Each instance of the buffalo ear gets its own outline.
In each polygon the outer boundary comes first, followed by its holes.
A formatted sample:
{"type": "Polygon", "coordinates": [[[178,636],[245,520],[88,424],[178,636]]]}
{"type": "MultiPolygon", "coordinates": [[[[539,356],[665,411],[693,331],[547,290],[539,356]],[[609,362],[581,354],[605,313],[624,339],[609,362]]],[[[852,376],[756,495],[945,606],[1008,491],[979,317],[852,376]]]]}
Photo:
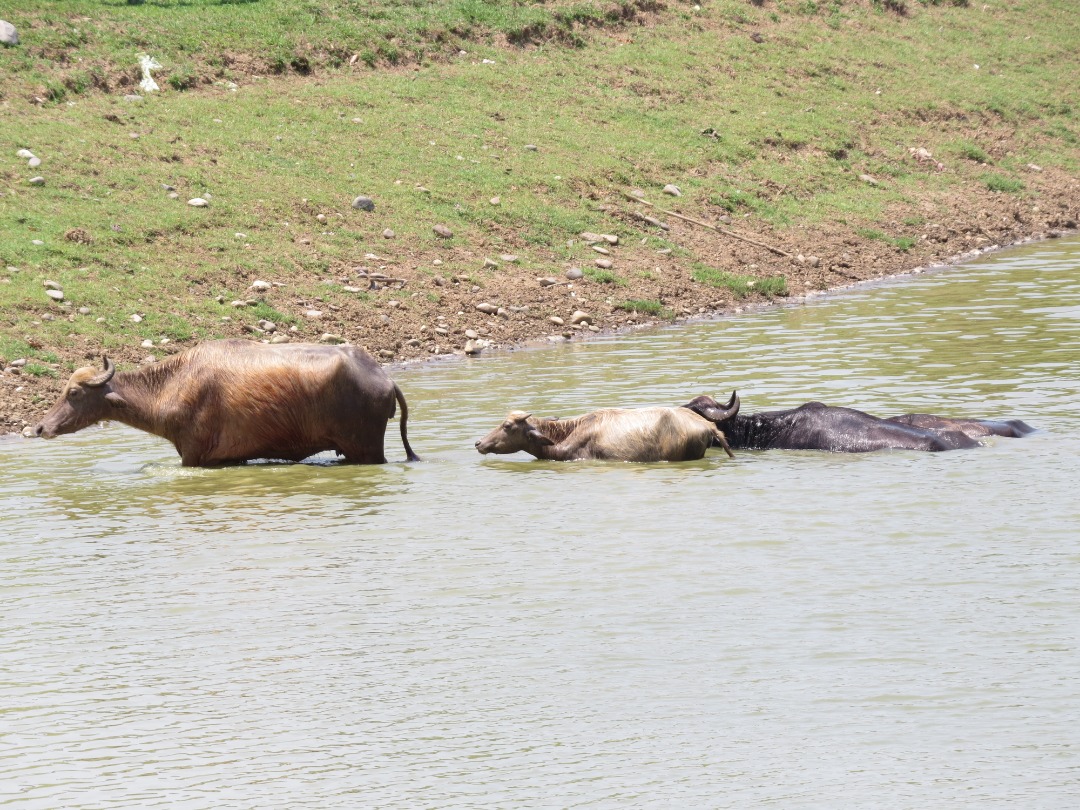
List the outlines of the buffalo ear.
{"type": "Polygon", "coordinates": [[[112,404],[115,408],[127,408],[127,402],[118,394],[114,392],[110,392],[105,395],[105,400],[112,404]]]}
{"type": "Polygon", "coordinates": [[[527,436],[529,438],[542,446],[551,446],[555,444],[553,440],[544,435],[539,431],[534,428],[528,431],[527,436]]]}

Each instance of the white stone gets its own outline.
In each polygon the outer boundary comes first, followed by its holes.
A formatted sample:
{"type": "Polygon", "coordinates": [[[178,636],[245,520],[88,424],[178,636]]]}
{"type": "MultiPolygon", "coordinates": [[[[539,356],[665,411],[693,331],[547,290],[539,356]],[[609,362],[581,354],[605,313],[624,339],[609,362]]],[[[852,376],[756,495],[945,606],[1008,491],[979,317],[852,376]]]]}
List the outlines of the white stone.
{"type": "Polygon", "coordinates": [[[261,280],[256,280],[250,285],[250,289],[254,290],[258,292],[264,292],[269,291],[272,287],[271,283],[261,280]]]}
{"type": "Polygon", "coordinates": [[[28,168],[36,168],[41,165],[41,159],[36,157],[31,157],[28,161],[28,168]]]}
{"type": "Polygon", "coordinates": [[[132,314],[129,319],[134,323],[140,323],[143,321],[143,317],[138,314],[132,314]]]}
{"type": "Polygon", "coordinates": [[[187,204],[193,207],[205,207],[209,204],[207,200],[203,198],[194,198],[189,200],[187,204]]]}
{"type": "Polygon", "coordinates": [[[16,152],[17,157],[25,159],[29,159],[35,157],[33,153],[29,150],[25,149],[21,149],[16,152]]]}
{"type": "Polygon", "coordinates": [[[0,45],[9,46],[15,46],[19,44],[19,39],[17,29],[10,23],[0,19],[0,45]]]}
{"type": "Polygon", "coordinates": [[[671,196],[677,197],[681,197],[681,191],[678,187],[673,184],[668,184],[663,188],[663,192],[671,196]]]}
{"type": "Polygon", "coordinates": [[[54,300],[59,302],[64,300],[64,294],[61,290],[57,289],[46,289],[46,295],[50,298],[54,300]]]}

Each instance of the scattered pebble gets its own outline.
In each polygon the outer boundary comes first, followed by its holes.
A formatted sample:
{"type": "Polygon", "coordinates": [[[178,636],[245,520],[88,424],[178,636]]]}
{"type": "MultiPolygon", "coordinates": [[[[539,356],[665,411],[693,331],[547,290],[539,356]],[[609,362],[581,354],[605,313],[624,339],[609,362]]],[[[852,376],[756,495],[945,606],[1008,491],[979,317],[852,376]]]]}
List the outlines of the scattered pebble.
{"type": "Polygon", "coordinates": [[[396,237],[396,233],[392,229],[388,228],[382,232],[383,238],[388,239],[393,239],[396,237]]]}
{"type": "Polygon", "coordinates": [[[564,321],[561,317],[557,316],[550,316],[548,320],[553,324],[557,326],[564,326],[564,321]]]}
{"type": "Polygon", "coordinates": [[[39,175],[28,180],[28,184],[34,185],[41,186],[45,184],[45,179],[39,175]]]}
{"type": "Polygon", "coordinates": [[[580,237],[585,243],[590,244],[597,243],[603,241],[605,241],[602,235],[591,232],[581,232],[580,237]]]}
{"type": "Polygon", "coordinates": [[[869,184],[873,186],[879,186],[879,181],[867,174],[862,174],[858,176],[860,180],[869,184]]]}
{"type": "Polygon", "coordinates": [[[28,161],[28,168],[36,168],[41,165],[41,159],[36,157],[31,157],[28,161]]]}
{"type": "Polygon", "coordinates": [[[589,314],[580,310],[576,310],[571,317],[571,324],[575,325],[591,323],[593,319],[589,314]]]}
{"type": "Polygon", "coordinates": [[[250,285],[250,289],[251,289],[257,292],[264,292],[269,291],[272,287],[271,283],[261,280],[256,280],[250,285]]]}
{"type": "Polygon", "coordinates": [[[609,259],[597,259],[595,262],[596,266],[602,269],[609,269],[613,266],[613,262],[609,259]]]}
{"type": "Polygon", "coordinates": [[[0,45],[8,47],[13,47],[19,44],[19,39],[17,29],[10,23],[0,19],[0,45]]]}
{"type": "Polygon", "coordinates": [[[140,323],[143,321],[143,317],[137,313],[130,316],[130,320],[134,323],[140,323]]]}
{"type": "Polygon", "coordinates": [[[57,289],[46,289],[46,295],[50,298],[58,302],[64,300],[64,294],[61,290],[57,289]]]}
{"type": "Polygon", "coordinates": [[[542,287],[547,287],[552,286],[559,283],[558,280],[553,277],[543,277],[536,279],[542,287]]]}
{"type": "Polygon", "coordinates": [[[603,255],[610,255],[610,251],[606,248],[598,245],[593,245],[592,250],[603,255]]]}
{"type": "Polygon", "coordinates": [[[453,238],[453,231],[448,227],[442,224],[434,225],[432,229],[436,236],[446,239],[453,238]]]}
{"type": "Polygon", "coordinates": [[[311,309],[304,312],[304,316],[310,319],[320,319],[323,315],[323,311],[311,309]]]}
{"type": "Polygon", "coordinates": [[[512,254],[501,254],[500,259],[504,262],[511,263],[515,263],[519,261],[519,256],[512,254]]]}
{"type": "Polygon", "coordinates": [[[681,197],[681,191],[678,187],[673,184],[666,184],[663,189],[663,193],[676,197],[681,197]]]}
{"type": "Polygon", "coordinates": [[[619,244],[619,238],[617,235],[609,234],[602,234],[602,239],[610,245],[614,246],[619,244]]]}
{"type": "Polygon", "coordinates": [[[319,339],[319,343],[330,344],[341,344],[345,342],[344,338],[336,334],[330,333],[324,333],[319,339]]]}
{"type": "Polygon", "coordinates": [[[463,350],[466,355],[474,356],[480,354],[482,350],[482,348],[477,340],[473,339],[468,339],[464,345],[463,350]]]}
{"type": "Polygon", "coordinates": [[[193,207],[207,207],[209,204],[207,200],[203,198],[193,198],[188,201],[187,204],[193,207]]]}
{"type": "Polygon", "coordinates": [[[499,265],[497,262],[489,258],[485,258],[483,263],[483,267],[489,269],[497,269],[499,265]]]}
{"type": "Polygon", "coordinates": [[[495,314],[499,311],[499,307],[490,303],[478,303],[475,308],[479,311],[488,314],[495,314]]]}
{"type": "Polygon", "coordinates": [[[351,205],[355,209],[371,212],[375,210],[375,203],[371,198],[363,195],[355,197],[351,205]]]}
{"type": "Polygon", "coordinates": [[[501,198],[498,196],[490,198],[489,203],[494,206],[497,206],[501,204],[501,198]]]}
{"type": "Polygon", "coordinates": [[[536,145],[532,144],[526,144],[524,148],[527,150],[532,151],[538,151],[538,147],[536,145]]]}
{"type": "Polygon", "coordinates": [[[567,270],[566,275],[567,280],[578,280],[584,277],[584,272],[579,268],[571,268],[567,270]]]}
{"type": "Polygon", "coordinates": [[[17,157],[24,159],[29,159],[35,157],[33,153],[29,150],[25,149],[19,149],[16,154],[17,157]]]}

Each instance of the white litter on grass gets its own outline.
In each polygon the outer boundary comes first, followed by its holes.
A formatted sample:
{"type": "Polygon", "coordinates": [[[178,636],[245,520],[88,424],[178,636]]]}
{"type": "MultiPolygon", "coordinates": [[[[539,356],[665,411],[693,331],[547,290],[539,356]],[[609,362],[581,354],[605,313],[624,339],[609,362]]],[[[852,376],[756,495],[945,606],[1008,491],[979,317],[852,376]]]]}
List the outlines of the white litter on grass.
{"type": "Polygon", "coordinates": [[[139,84],[140,88],[146,92],[152,92],[159,91],[160,87],[152,77],[151,72],[153,70],[161,69],[162,66],[152,57],[148,55],[142,55],[139,60],[139,63],[143,73],[143,77],[139,84]]]}

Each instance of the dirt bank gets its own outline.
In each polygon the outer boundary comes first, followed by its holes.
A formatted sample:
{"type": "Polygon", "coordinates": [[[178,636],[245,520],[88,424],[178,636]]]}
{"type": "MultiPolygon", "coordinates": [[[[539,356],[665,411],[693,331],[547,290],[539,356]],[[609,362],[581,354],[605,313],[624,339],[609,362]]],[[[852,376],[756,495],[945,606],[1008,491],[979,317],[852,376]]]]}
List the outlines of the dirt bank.
{"type": "MultiPolygon", "coordinates": [[[[596,207],[623,224],[617,245],[601,243],[608,254],[595,253],[595,258],[612,262],[611,279],[586,261],[579,266],[593,275],[568,282],[566,264],[545,264],[542,252],[516,243],[511,233],[499,244],[444,248],[438,253],[394,245],[391,257],[368,258],[368,269],[404,280],[351,299],[291,301],[292,306],[324,307],[317,321],[299,323],[290,340],[317,340],[328,332],[362,346],[389,365],[462,353],[472,334],[485,353],[537,340],[586,340],[597,334],[650,323],[732,311],[740,307],[809,294],[910,271],[936,263],[953,263],[973,254],[1031,239],[1052,238],[1076,229],[1080,214],[1080,183],[1063,173],[1032,167],[1026,195],[994,192],[970,184],[946,198],[935,197],[896,207],[879,226],[894,237],[884,240],[840,224],[772,231],[753,231],[748,219],[723,220],[720,211],[685,211],[690,216],[787,253],[788,257],[632,201],[620,193],[587,195],[596,207]],[[776,299],[712,284],[694,278],[703,257],[711,268],[760,279],[783,277],[788,296],[776,299]],[[441,266],[483,261],[486,256],[494,263],[479,277],[439,275],[441,266]],[[652,232],[680,249],[663,251],[649,247],[652,232]],[[519,250],[531,252],[528,265],[506,258],[519,250]],[[668,230],[642,222],[641,215],[656,216],[668,230]],[[501,314],[488,314],[476,308],[485,303],[502,309],[501,314]],[[587,323],[571,324],[574,312],[588,313],[587,323]]],[[[62,360],[46,374],[33,375],[18,367],[17,358],[7,358],[0,376],[0,432],[19,432],[36,422],[60,392],[71,368],[100,361],[100,349],[83,338],[76,348],[51,348],[62,360]]],[[[183,350],[180,342],[114,352],[121,369],[183,350]]],[[[258,334],[237,321],[223,321],[215,331],[219,336],[269,340],[275,333],[258,334]]],[[[356,266],[340,267],[337,279],[343,286],[369,286],[356,266]]],[[[651,191],[647,199],[668,211],[680,212],[680,200],[651,191]]],[[[289,297],[289,290],[276,288],[266,293],[268,302],[289,297]]],[[[43,311],[42,317],[77,317],[43,311]]],[[[552,241],[582,236],[557,234],[552,241]]]]}

